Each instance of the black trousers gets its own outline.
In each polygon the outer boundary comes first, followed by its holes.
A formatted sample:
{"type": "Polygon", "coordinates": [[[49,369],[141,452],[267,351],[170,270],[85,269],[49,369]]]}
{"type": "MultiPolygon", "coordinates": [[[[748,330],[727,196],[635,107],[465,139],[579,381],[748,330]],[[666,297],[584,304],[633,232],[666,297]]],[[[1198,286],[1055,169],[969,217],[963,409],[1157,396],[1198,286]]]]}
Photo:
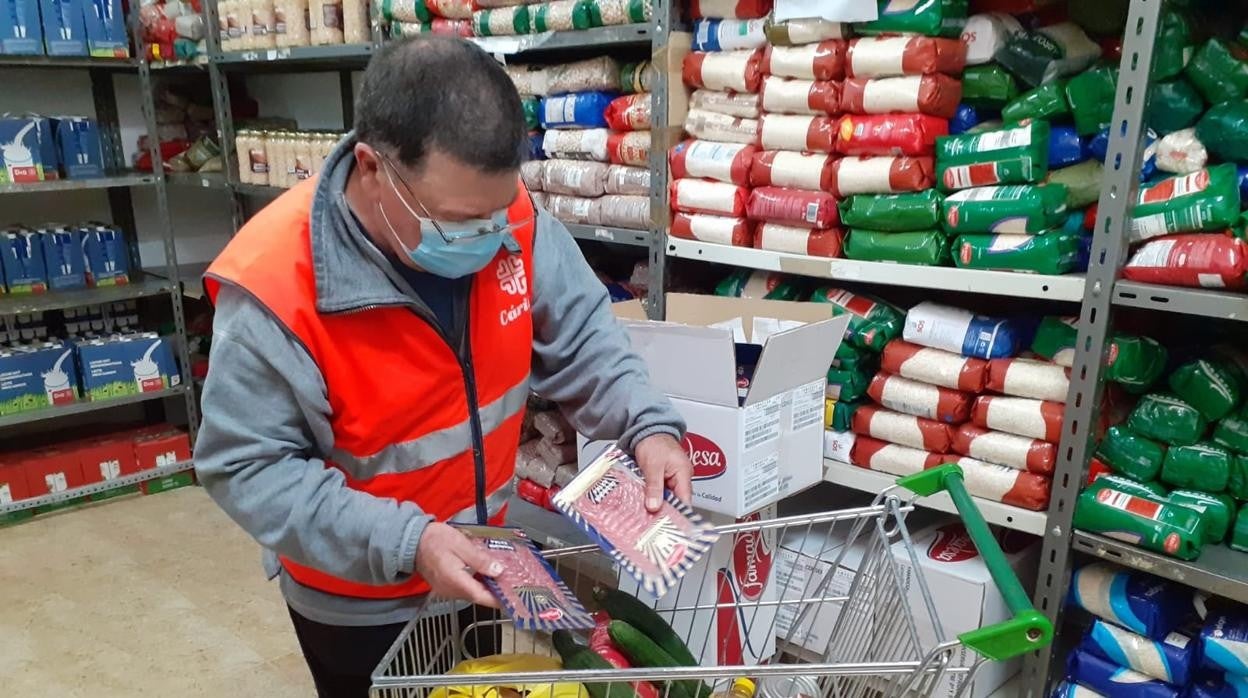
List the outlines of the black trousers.
{"type": "MultiPolygon", "coordinates": [[[[340,626],[328,625],[309,620],[288,607],[297,638],[313,679],[319,698],[366,698],[371,684],[371,675],[387,651],[403,630],[407,623],[372,626],[340,626]]],[[[465,651],[476,657],[497,653],[498,644],[496,626],[490,626],[491,630],[470,635],[465,641],[465,651]]],[[[469,607],[460,613],[461,629],[474,621],[473,608],[469,607]]],[[[479,620],[491,612],[485,609],[477,609],[475,619],[479,620]]]]}

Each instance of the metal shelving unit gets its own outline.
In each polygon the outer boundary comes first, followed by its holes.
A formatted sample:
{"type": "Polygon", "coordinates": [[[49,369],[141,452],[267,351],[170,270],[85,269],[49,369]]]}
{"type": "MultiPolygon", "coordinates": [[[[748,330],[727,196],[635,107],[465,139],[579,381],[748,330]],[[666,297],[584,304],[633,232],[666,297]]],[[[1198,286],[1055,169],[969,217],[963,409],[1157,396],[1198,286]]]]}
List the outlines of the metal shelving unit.
{"type": "Polygon", "coordinates": [[[148,173],[120,173],[104,177],[88,179],[65,179],[26,183],[14,183],[0,184],[0,194],[13,194],[108,189],[153,186],[157,185],[158,176],[148,173]]]}
{"type": "Polygon", "coordinates": [[[181,473],[193,470],[193,460],[179,462],[97,483],[37,497],[0,505],[0,519],[7,515],[29,510],[73,501],[89,496],[114,492],[146,482],[158,480],[181,473]]]}
{"type": "Polygon", "coordinates": [[[1208,546],[1197,560],[1189,562],[1143,550],[1135,546],[1100,535],[1077,531],[1073,531],[1072,546],[1075,551],[1108,560],[1118,564],[1179,582],[1248,605],[1248,586],[1245,582],[1245,554],[1222,545],[1208,546]]]}
{"type": "Polygon", "coordinates": [[[167,398],[182,397],[187,393],[186,385],[182,384],[162,390],[131,395],[123,397],[97,401],[81,401],[61,407],[51,407],[44,409],[17,413],[12,415],[0,416],[0,428],[25,424],[68,416],[88,413],[167,398]]]}
{"type": "Polygon", "coordinates": [[[581,240],[607,242],[626,245],[646,247],[650,245],[653,234],[649,231],[602,226],[575,224],[565,224],[567,228],[573,237],[581,240]]]}

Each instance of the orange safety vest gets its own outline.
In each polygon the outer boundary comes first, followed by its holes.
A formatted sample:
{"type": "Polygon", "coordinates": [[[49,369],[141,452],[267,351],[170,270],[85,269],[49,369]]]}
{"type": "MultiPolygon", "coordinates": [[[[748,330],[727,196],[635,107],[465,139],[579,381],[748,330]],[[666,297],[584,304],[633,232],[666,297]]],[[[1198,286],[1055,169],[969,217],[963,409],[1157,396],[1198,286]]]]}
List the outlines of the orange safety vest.
{"type": "MultiPolygon", "coordinates": [[[[214,303],[222,281],[239,286],[253,296],[305,347],[322,373],[327,392],[334,443],[331,453],[317,455],[345,474],[348,488],[416,505],[441,522],[452,519],[501,524],[510,492],[528,387],[532,348],[531,283],[534,208],[523,184],[507,213],[510,222],[531,221],[513,233],[523,251],[516,255],[504,250],[472,279],[468,322],[469,356],[466,362],[432,323],[407,306],[374,306],[334,313],[318,312],[309,222],[315,186],[315,179],[288,190],[245,225],[206,271],[205,288],[214,303]]],[[[378,586],[341,579],[282,556],[282,567],[299,583],[332,594],[364,598],[395,598],[426,593],[429,585],[416,575],[400,584],[378,586]]]]}

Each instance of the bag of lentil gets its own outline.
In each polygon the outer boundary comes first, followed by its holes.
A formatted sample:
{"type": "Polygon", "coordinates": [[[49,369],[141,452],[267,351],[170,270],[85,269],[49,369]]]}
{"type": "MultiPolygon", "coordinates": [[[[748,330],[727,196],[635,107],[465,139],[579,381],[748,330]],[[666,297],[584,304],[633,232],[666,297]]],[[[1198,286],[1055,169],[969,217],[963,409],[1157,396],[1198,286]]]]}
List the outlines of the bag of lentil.
{"type": "Polygon", "coordinates": [[[1019,96],[1019,88],[1013,76],[998,65],[994,64],[968,66],[962,75],[962,100],[965,105],[996,110],[1000,110],[1019,96]]]}
{"type": "Polygon", "coordinates": [[[1209,492],[1220,492],[1225,489],[1229,478],[1232,456],[1226,451],[1216,446],[1204,442],[1190,445],[1175,446],[1169,449],[1163,462],[1160,480],[1176,488],[1195,488],[1209,492]]]}
{"type": "Polygon", "coordinates": [[[997,184],[1023,184],[1041,181],[1047,173],[1050,127],[1047,121],[1032,120],[1010,128],[973,134],[965,134],[939,137],[936,141],[937,157],[937,183],[946,191],[997,184]]]}
{"type": "Polygon", "coordinates": [[[1052,230],[1041,234],[968,234],[958,236],[953,243],[953,264],[960,268],[1024,272],[1050,275],[1066,274],[1075,268],[1078,261],[1081,237],[1059,230],[1052,230]]]}
{"type": "Polygon", "coordinates": [[[1224,366],[1220,362],[1198,359],[1181,365],[1170,374],[1169,386],[1176,394],[1201,412],[1202,416],[1210,422],[1223,418],[1239,405],[1245,387],[1231,370],[1224,366]]]}
{"type": "Polygon", "coordinates": [[[651,0],[589,0],[591,6],[590,10],[594,26],[614,26],[649,22],[652,16],[652,7],[651,0]]]}
{"type": "Polygon", "coordinates": [[[845,226],[872,230],[900,232],[935,228],[940,222],[941,198],[936,190],[928,189],[921,192],[880,195],[859,194],[846,198],[840,203],[841,224],[845,226]]]}
{"type": "Polygon", "coordinates": [[[808,300],[833,305],[833,316],[850,315],[845,334],[846,343],[878,354],[889,341],[900,335],[904,322],[904,313],[899,309],[881,300],[869,296],[853,293],[832,287],[822,287],[815,290],[808,300]]]}
{"type": "Polygon", "coordinates": [[[650,61],[644,61],[637,63],[626,63],[620,68],[619,83],[622,92],[627,93],[650,92],[652,81],[652,70],[650,61]]]}
{"type": "Polygon", "coordinates": [[[1009,186],[988,186],[961,190],[949,195],[942,204],[942,221],[944,229],[951,234],[968,233],[1009,233],[1022,234],[1039,233],[1061,224],[1065,217],[1067,192],[1063,185],[1013,185],[1009,186]]]}
{"type": "Polygon", "coordinates": [[[1181,77],[1171,81],[1156,83],[1150,86],[1149,100],[1146,110],[1146,121],[1151,128],[1163,135],[1193,126],[1204,112],[1205,106],[1202,99],[1191,83],[1181,77]]]}
{"type": "Polygon", "coordinates": [[[1129,225],[1128,238],[1131,242],[1138,242],[1152,238],[1174,233],[1224,229],[1233,225],[1240,215],[1240,198],[1237,173],[1234,164],[1227,163],[1188,174],[1171,177],[1141,188],[1129,225]]]}
{"type": "Polygon", "coordinates": [[[1198,410],[1175,395],[1158,393],[1149,393],[1142,398],[1130,414],[1127,424],[1135,433],[1176,446],[1193,445],[1201,439],[1207,429],[1207,422],[1198,410]]]}
{"type": "Polygon", "coordinates": [[[614,59],[608,56],[602,56],[570,63],[554,65],[548,68],[548,82],[546,94],[557,94],[595,90],[620,91],[620,67],[614,59]]]}
{"type": "Polygon", "coordinates": [[[1066,82],[1060,80],[1043,84],[1021,95],[1007,104],[1002,110],[1002,119],[1008,123],[1016,123],[1028,118],[1054,120],[1069,114],[1069,108],[1064,91],[1066,82]]]}
{"type": "Polygon", "coordinates": [[[939,230],[907,232],[882,232],[857,229],[850,229],[843,248],[846,258],[861,261],[894,262],[904,264],[939,266],[948,264],[950,249],[950,240],[939,230]]]}
{"type": "Polygon", "coordinates": [[[527,34],[531,32],[531,25],[530,12],[527,5],[516,6],[479,10],[473,13],[473,25],[475,34],[482,37],[516,35],[527,34]]]}
{"type": "Polygon", "coordinates": [[[555,31],[584,30],[602,25],[595,22],[592,0],[556,0],[532,6],[532,33],[541,33],[555,31]]]}
{"type": "Polygon", "coordinates": [[[1109,126],[1112,119],[1118,73],[1117,69],[1109,66],[1098,66],[1071,78],[1064,91],[1073,117],[1075,126],[1080,135],[1092,135],[1109,126]]]}
{"type": "Polygon", "coordinates": [[[1050,170],[1046,180],[1049,185],[1059,185],[1065,187],[1066,195],[1065,203],[1068,211],[1082,209],[1098,201],[1099,197],[1104,166],[1096,160],[1089,160],[1074,165],[1050,170]]]}
{"type": "Polygon", "coordinates": [[[1242,99],[1248,95],[1248,61],[1244,61],[1242,49],[1234,48],[1229,44],[1217,38],[1211,38],[1196,51],[1186,67],[1184,75],[1202,95],[1208,103],[1216,105],[1226,101],[1242,99]]]}
{"type": "Polygon", "coordinates": [[[1161,470],[1166,452],[1166,446],[1133,433],[1124,426],[1120,425],[1109,428],[1096,451],[1096,457],[1111,468],[1115,473],[1139,482],[1148,482],[1156,479],[1161,470]]]}
{"type": "Polygon", "coordinates": [[[1210,152],[1225,160],[1232,161],[1248,161],[1248,100],[1238,100],[1216,105],[1208,110],[1196,125],[1196,135],[1207,147],[1210,152]]]}
{"type": "Polygon", "coordinates": [[[1167,496],[1168,501],[1200,512],[1205,522],[1206,542],[1216,544],[1221,543],[1227,534],[1236,510],[1234,499],[1227,494],[1212,494],[1200,491],[1187,489],[1175,489],[1167,496]]]}

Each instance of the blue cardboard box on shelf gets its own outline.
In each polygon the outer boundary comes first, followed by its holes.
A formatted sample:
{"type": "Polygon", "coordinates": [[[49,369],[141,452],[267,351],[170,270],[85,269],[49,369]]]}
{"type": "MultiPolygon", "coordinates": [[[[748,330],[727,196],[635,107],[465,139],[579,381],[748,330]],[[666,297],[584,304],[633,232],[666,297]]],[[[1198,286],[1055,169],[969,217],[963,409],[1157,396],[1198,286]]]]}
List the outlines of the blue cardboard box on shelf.
{"type": "Polygon", "coordinates": [[[128,266],[129,260],[125,237],[119,229],[106,225],[88,225],[83,228],[83,252],[86,264],[87,285],[94,287],[124,285],[129,283],[128,266]]]}
{"type": "Polygon", "coordinates": [[[83,0],[89,54],[93,57],[114,58],[124,58],[129,56],[129,41],[125,26],[125,17],[121,5],[121,0],[83,0]]]}
{"type": "Polygon", "coordinates": [[[0,183],[26,183],[58,178],[58,161],[51,120],[45,117],[29,115],[0,117],[0,164],[4,165],[0,173],[0,183]]]}
{"type": "Polygon", "coordinates": [[[13,55],[40,55],[44,52],[39,7],[39,0],[0,0],[0,54],[13,55]]]}
{"type": "Polygon", "coordinates": [[[78,372],[73,356],[73,346],[60,341],[38,343],[0,347],[0,416],[72,403],[78,401],[78,372]]]}
{"type": "Polygon", "coordinates": [[[43,41],[46,54],[53,56],[88,56],[83,0],[40,0],[40,12],[42,19],[43,41]]]}
{"type": "Polygon", "coordinates": [[[45,293],[48,289],[42,233],[22,228],[13,228],[0,232],[0,263],[3,267],[7,290],[11,294],[45,293]]]}
{"type": "Polygon", "coordinates": [[[56,118],[55,133],[55,140],[62,171],[67,179],[84,179],[104,176],[104,171],[99,124],[95,120],[82,117],[73,116],[56,118]]]}
{"type": "Polygon", "coordinates": [[[77,225],[47,224],[40,227],[48,286],[52,291],[62,290],[86,288],[85,261],[82,249],[83,245],[83,232],[77,225]]]}
{"type": "Polygon", "coordinates": [[[173,357],[172,339],[149,333],[121,334],[78,341],[76,345],[81,369],[82,393],[87,400],[101,400],[159,391],[180,385],[181,378],[173,357]]]}

